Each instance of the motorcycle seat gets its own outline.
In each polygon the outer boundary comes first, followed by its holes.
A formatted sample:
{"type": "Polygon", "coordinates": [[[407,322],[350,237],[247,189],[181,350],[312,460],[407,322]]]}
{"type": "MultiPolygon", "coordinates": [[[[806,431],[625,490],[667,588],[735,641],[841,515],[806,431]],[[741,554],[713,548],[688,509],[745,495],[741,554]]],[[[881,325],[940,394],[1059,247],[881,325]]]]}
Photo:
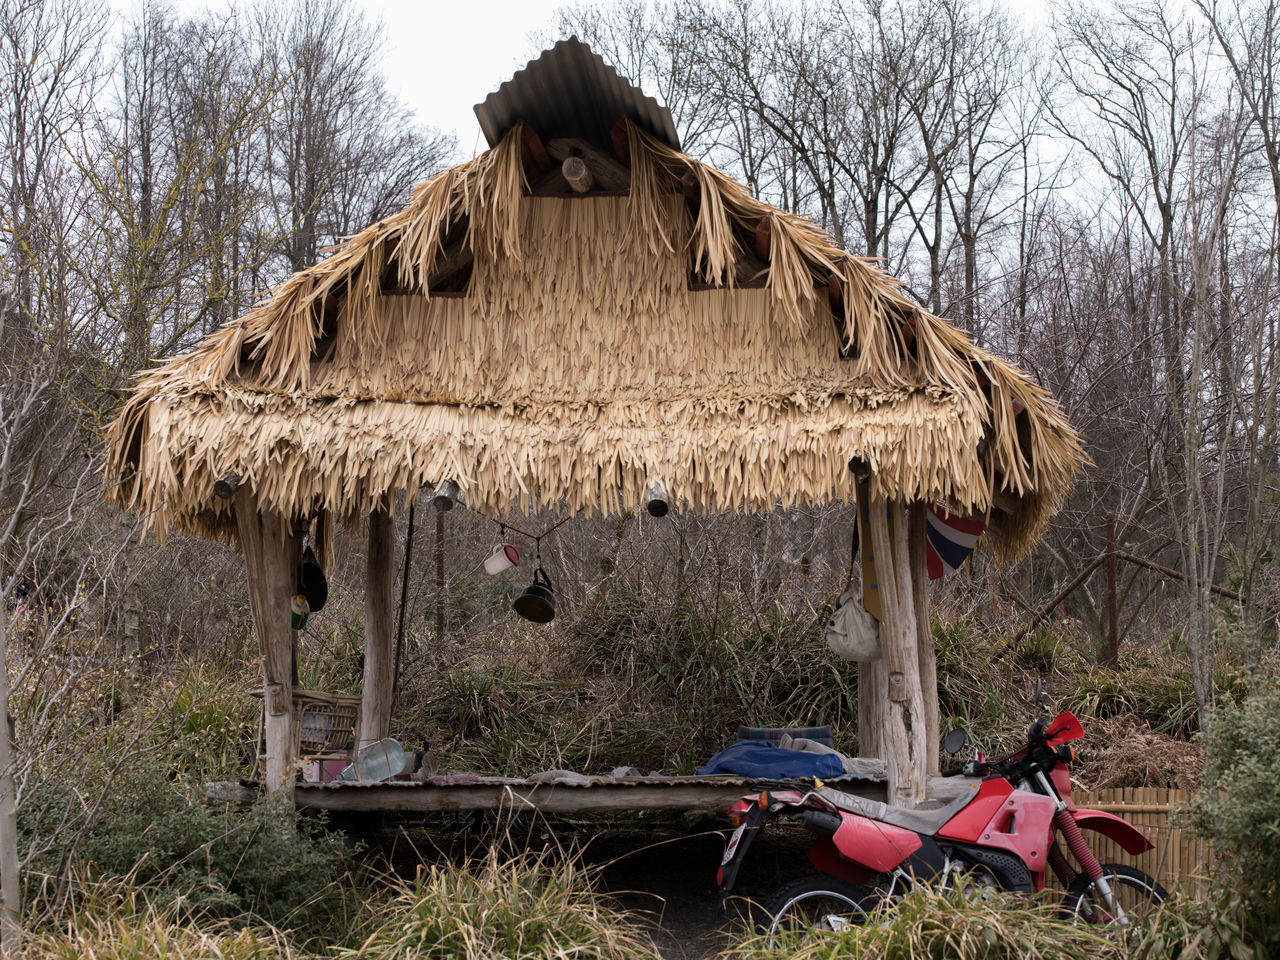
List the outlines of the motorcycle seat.
{"type": "Polygon", "coordinates": [[[895,806],[829,788],[824,788],[814,792],[839,809],[926,835],[933,835],[978,795],[979,782],[975,781],[950,803],[932,810],[912,809],[895,806]]]}

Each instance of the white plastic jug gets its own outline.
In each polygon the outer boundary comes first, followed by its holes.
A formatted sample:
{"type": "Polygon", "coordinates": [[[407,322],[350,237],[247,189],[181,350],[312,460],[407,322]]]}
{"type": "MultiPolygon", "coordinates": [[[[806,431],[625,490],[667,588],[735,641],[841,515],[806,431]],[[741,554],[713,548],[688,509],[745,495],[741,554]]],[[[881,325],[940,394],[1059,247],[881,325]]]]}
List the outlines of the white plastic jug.
{"type": "Polygon", "coordinates": [[[406,756],[400,743],[392,738],[387,738],[369,744],[359,750],[354,763],[346,766],[335,779],[341,781],[380,782],[400,773],[405,768],[406,756]]]}

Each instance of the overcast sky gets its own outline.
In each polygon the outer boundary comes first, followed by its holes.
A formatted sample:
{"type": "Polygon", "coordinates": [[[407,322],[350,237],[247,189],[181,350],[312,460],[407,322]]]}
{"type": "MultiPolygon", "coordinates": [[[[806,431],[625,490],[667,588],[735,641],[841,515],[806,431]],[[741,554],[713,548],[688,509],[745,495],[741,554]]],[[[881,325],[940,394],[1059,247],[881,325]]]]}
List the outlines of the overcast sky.
{"type": "Polygon", "coordinates": [[[360,0],[370,17],[380,16],[388,29],[386,72],[391,86],[424,122],[456,132],[461,153],[468,157],[486,146],[471,109],[536,54],[529,35],[546,31],[557,8],[566,5],[565,0],[490,0],[373,2],[360,0]]]}
{"type": "MultiPolygon", "coordinates": [[[[540,51],[530,38],[548,31],[556,9],[573,4],[565,0],[355,0],[370,19],[381,19],[386,28],[385,72],[390,86],[423,122],[456,133],[460,154],[468,158],[486,147],[472,108],[540,51]]],[[[1050,5],[1041,0],[1009,0],[1005,4],[1034,22],[1042,22],[1050,5]]],[[[185,12],[226,5],[224,0],[175,0],[176,7],[185,12]]],[[[117,0],[118,10],[133,7],[131,0],[117,0]]]]}

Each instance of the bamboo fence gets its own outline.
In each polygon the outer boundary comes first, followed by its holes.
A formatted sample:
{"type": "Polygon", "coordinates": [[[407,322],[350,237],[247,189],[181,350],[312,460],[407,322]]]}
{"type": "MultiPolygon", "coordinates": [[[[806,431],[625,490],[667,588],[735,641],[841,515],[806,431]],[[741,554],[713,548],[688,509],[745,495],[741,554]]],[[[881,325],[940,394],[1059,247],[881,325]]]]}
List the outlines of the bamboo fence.
{"type": "Polygon", "coordinates": [[[1121,817],[1142,831],[1156,847],[1136,857],[1128,854],[1116,843],[1092,831],[1086,831],[1085,835],[1095,853],[1103,863],[1116,863],[1134,866],[1153,876],[1168,889],[1179,887],[1189,893],[1204,893],[1213,858],[1212,847],[1191,829],[1176,823],[1175,812],[1187,803],[1191,795],[1189,791],[1163,788],[1113,788],[1073,793],[1073,798],[1077,806],[1101,810],[1121,817]]]}

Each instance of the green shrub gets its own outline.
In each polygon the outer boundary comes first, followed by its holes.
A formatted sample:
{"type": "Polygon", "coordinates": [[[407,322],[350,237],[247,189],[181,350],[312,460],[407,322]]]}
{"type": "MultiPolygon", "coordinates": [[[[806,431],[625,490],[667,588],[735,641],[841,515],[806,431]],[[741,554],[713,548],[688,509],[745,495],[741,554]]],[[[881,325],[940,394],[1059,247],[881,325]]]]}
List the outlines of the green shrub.
{"type": "Polygon", "coordinates": [[[1268,953],[1265,946],[1252,936],[1248,923],[1248,908],[1240,894],[1228,888],[1219,888],[1212,899],[1202,900],[1173,896],[1149,924],[1126,932],[1125,944],[1128,960],[1266,960],[1268,953]]]}
{"type": "Polygon", "coordinates": [[[68,824],[56,844],[27,864],[27,897],[38,902],[49,889],[48,878],[68,873],[96,880],[126,878],[146,891],[149,899],[159,907],[175,902],[196,913],[217,917],[255,917],[274,923],[299,923],[320,910],[336,892],[331,882],[342,865],[342,851],[317,823],[299,817],[286,801],[264,797],[246,807],[207,804],[197,789],[170,780],[161,766],[153,765],[119,772],[92,818],[64,791],[42,784],[25,800],[19,812],[20,839],[24,844],[49,833],[66,817],[68,824]]]}
{"type": "Polygon", "coordinates": [[[1239,871],[1238,884],[1250,908],[1254,933],[1270,945],[1280,945],[1280,681],[1280,675],[1274,665],[1255,676],[1248,697],[1239,705],[1221,705],[1207,715],[1201,739],[1205,767],[1202,787],[1187,811],[1193,823],[1239,871]]]}
{"type": "Polygon", "coordinates": [[[733,741],[738,725],[803,726],[831,723],[843,749],[856,750],[856,665],[832,657],[822,634],[830,610],[825,607],[798,615],[777,606],[756,610],[729,600],[706,609],[687,599],[666,599],[624,582],[590,599],[534,657],[477,654],[433,676],[429,687],[410,688],[399,728],[426,736],[439,753],[441,766],[516,775],[557,766],[598,773],[622,765],[689,773],[733,741]]]}
{"type": "Polygon", "coordinates": [[[149,737],[178,776],[202,776],[214,779],[238,775],[243,763],[242,754],[255,733],[259,702],[246,695],[240,682],[244,667],[237,663],[214,665],[193,661],[183,665],[179,678],[166,703],[157,710],[157,718],[149,737]]]}
{"type": "Polygon", "coordinates": [[[1156,661],[1141,651],[1126,651],[1118,668],[1095,666],[1078,673],[1068,706],[1082,718],[1105,719],[1123,715],[1133,716],[1147,723],[1154,731],[1187,740],[1196,732],[1199,717],[1198,706],[1189,676],[1182,670],[1172,673],[1168,662],[1156,661]]]}

